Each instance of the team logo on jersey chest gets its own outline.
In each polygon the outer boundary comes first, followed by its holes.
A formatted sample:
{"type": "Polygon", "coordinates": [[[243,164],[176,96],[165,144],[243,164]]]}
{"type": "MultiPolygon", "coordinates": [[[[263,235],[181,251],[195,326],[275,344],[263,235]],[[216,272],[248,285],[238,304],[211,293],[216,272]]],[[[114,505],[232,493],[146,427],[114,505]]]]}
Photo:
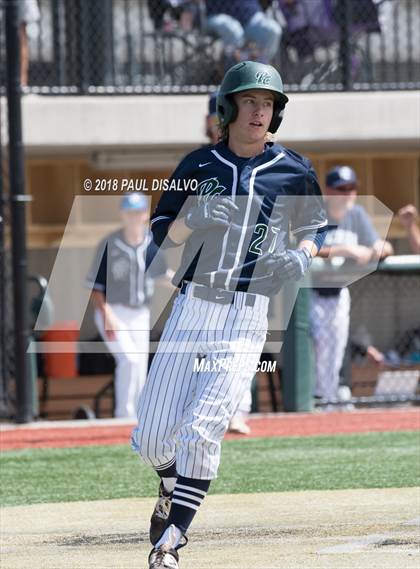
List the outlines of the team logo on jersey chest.
{"type": "Polygon", "coordinates": [[[113,262],[111,269],[113,277],[116,281],[124,280],[128,278],[130,267],[129,261],[125,258],[121,258],[113,262]]]}
{"type": "Polygon", "coordinates": [[[218,195],[222,194],[226,191],[226,187],[220,184],[219,180],[215,177],[201,181],[197,187],[197,193],[199,197],[199,201],[207,201],[218,195]]]}

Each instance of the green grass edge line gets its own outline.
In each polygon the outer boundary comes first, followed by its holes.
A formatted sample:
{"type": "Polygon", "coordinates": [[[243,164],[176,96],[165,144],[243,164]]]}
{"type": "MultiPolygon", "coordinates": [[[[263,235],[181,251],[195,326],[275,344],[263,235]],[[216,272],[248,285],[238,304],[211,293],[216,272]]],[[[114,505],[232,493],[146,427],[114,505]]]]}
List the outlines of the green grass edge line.
{"type": "MultiPolygon", "coordinates": [[[[250,438],[223,442],[221,466],[218,479],[212,483],[210,493],[246,493],[363,488],[410,487],[419,485],[420,459],[420,431],[395,431],[389,432],[299,437],[250,438]]],[[[0,460],[1,504],[7,506],[54,502],[62,502],[155,496],[157,489],[157,475],[139,460],[128,444],[124,445],[12,450],[1,454],[0,460]]]]}

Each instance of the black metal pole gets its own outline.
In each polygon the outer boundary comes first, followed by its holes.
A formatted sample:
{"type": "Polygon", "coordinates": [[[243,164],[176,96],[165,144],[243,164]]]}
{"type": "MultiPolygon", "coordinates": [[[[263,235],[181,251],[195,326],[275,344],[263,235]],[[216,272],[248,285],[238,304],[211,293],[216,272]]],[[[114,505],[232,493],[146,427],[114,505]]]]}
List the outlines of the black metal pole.
{"type": "MultiPolygon", "coordinates": [[[[5,299],[6,275],[5,276],[4,227],[5,223],[4,204],[3,172],[2,141],[2,107],[0,98],[0,418],[6,415],[5,411],[7,407],[6,370],[5,360],[6,354],[6,336],[5,331],[6,321],[5,308],[6,304],[5,299]]],[[[2,35],[0,30],[0,39],[2,35]]]]}
{"type": "Polygon", "coordinates": [[[7,86],[9,141],[9,162],[12,251],[13,261],[15,345],[16,410],[16,422],[25,423],[33,420],[33,387],[29,372],[29,358],[27,353],[28,341],[27,267],[26,242],[26,202],[24,172],[24,163],[22,133],[20,68],[20,52],[18,6],[20,0],[6,0],[6,30],[7,86]]]}
{"type": "Polygon", "coordinates": [[[350,40],[351,28],[351,15],[352,9],[351,4],[351,0],[339,0],[338,5],[338,20],[340,31],[340,45],[339,49],[340,53],[341,80],[344,92],[352,89],[351,72],[351,44],[350,40]]]}
{"type": "Polygon", "coordinates": [[[89,29],[88,25],[89,21],[89,6],[86,1],[78,0],[75,4],[76,8],[77,22],[77,37],[78,41],[77,52],[78,58],[77,62],[78,78],[78,82],[80,94],[87,94],[89,86],[89,71],[91,71],[89,68],[90,55],[88,47],[88,43],[89,29]]]}
{"type": "MultiPolygon", "coordinates": [[[[85,57],[87,57],[87,75],[89,79],[89,85],[96,86],[101,86],[112,85],[113,61],[113,4],[112,0],[92,0],[85,2],[87,10],[84,19],[86,23],[87,35],[86,50],[85,57]]],[[[131,73],[132,54],[128,50],[128,68],[131,73]]],[[[129,12],[130,2],[124,2],[124,13],[129,12]]],[[[129,25],[124,19],[125,31],[129,38],[129,25]]],[[[128,48],[133,47],[129,44],[128,48]]]]}
{"type": "MultiPolygon", "coordinates": [[[[2,153],[2,101],[1,97],[4,95],[4,91],[2,82],[4,75],[4,62],[0,60],[0,417],[2,416],[3,408],[5,407],[6,395],[6,379],[5,356],[5,316],[4,312],[5,306],[5,278],[4,245],[4,194],[3,179],[5,174],[2,153]]],[[[0,43],[3,39],[4,28],[1,24],[4,20],[3,7],[0,6],[0,43]]]]}
{"type": "Polygon", "coordinates": [[[65,78],[66,62],[64,54],[64,47],[62,39],[62,16],[63,6],[61,0],[56,0],[51,3],[52,16],[53,48],[54,74],[57,85],[61,87],[65,84],[65,78]]]}

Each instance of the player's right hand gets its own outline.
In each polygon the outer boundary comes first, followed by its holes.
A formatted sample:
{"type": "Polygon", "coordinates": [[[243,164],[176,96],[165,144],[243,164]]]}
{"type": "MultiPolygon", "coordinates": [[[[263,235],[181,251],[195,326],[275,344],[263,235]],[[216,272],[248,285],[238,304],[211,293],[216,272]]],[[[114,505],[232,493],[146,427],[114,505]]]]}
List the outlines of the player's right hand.
{"type": "Polygon", "coordinates": [[[121,330],[120,322],[113,314],[109,313],[104,317],[104,325],[106,338],[111,341],[116,340],[116,331],[121,330]]]}
{"type": "Polygon", "coordinates": [[[191,229],[206,229],[212,226],[217,225],[228,227],[231,222],[234,213],[239,210],[238,206],[230,199],[226,197],[221,197],[217,196],[191,209],[188,213],[185,219],[185,224],[191,229]]]}
{"type": "Polygon", "coordinates": [[[419,217],[418,212],[414,205],[410,204],[405,206],[398,211],[399,220],[404,227],[409,227],[413,224],[417,223],[419,217]]]}

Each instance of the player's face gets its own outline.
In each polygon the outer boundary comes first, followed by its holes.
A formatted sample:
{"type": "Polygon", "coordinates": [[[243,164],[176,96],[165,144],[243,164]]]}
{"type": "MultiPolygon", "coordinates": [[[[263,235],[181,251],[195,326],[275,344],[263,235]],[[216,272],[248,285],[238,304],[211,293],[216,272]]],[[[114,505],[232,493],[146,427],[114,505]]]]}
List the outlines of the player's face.
{"type": "Polygon", "coordinates": [[[238,108],[238,115],[235,121],[230,125],[229,136],[237,137],[241,142],[248,143],[254,143],[263,140],[268,130],[273,115],[274,97],[270,91],[259,89],[254,89],[233,95],[238,108]]]}
{"type": "Polygon", "coordinates": [[[345,211],[353,206],[357,196],[357,187],[353,184],[349,184],[347,185],[343,185],[338,188],[327,187],[325,192],[327,196],[332,196],[328,203],[330,209],[336,210],[338,212],[345,211]]]}
{"type": "Polygon", "coordinates": [[[123,223],[124,227],[131,227],[145,224],[148,220],[148,214],[147,210],[127,210],[121,212],[121,216],[123,223]]]}

